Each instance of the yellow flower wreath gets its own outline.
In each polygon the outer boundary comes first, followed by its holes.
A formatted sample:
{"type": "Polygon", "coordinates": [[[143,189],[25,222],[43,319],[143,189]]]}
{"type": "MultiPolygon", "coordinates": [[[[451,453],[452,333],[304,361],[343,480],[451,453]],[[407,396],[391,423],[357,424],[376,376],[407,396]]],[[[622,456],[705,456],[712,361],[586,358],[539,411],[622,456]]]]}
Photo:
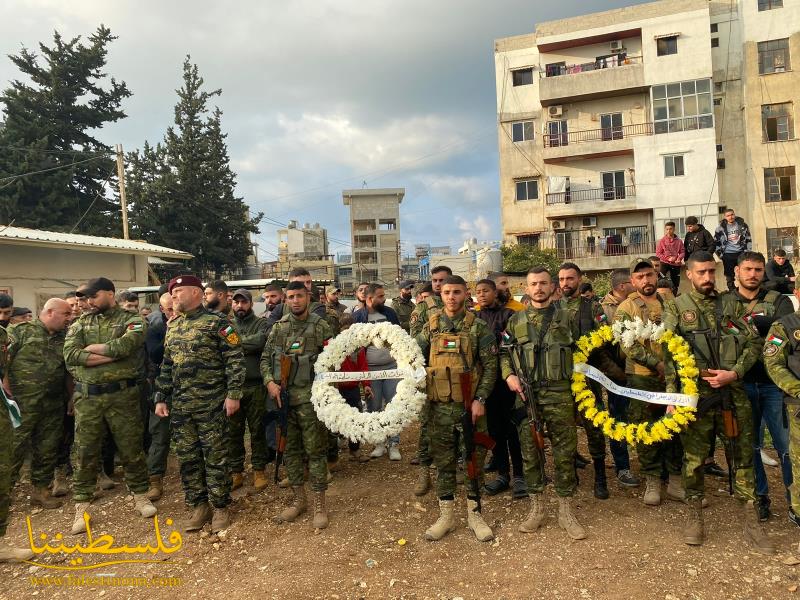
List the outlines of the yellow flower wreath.
{"type": "MultiPolygon", "coordinates": [[[[696,409],[691,407],[676,406],[673,413],[665,415],[657,421],[637,424],[620,422],[613,418],[607,410],[597,410],[595,394],[588,388],[585,374],[574,371],[572,377],[571,389],[578,408],[593,425],[600,428],[607,437],[617,441],[625,441],[632,445],[636,443],[652,444],[671,439],[674,434],[680,432],[696,419],[696,409]]],[[[656,342],[665,344],[675,363],[683,394],[698,395],[697,379],[699,373],[689,345],[684,339],[670,331],[665,330],[656,342]]],[[[616,343],[611,326],[605,325],[579,339],[576,344],[578,349],[573,356],[574,364],[585,363],[592,352],[608,343],[616,343]]]]}

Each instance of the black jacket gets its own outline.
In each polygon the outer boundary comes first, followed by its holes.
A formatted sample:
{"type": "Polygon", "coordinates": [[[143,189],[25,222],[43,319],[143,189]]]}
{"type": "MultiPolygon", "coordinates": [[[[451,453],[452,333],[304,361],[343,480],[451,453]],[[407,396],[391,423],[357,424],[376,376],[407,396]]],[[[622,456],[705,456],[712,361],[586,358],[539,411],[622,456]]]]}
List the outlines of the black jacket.
{"type": "Polygon", "coordinates": [[[503,331],[505,331],[509,319],[515,314],[514,310],[505,307],[501,305],[497,305],[493,307],[484,307],[475,313],[478,317],[487,323],[490,329],[494,334],[500,344],[503,331]]]}
{"type": "Polygon", "coordinates": [[[685,258],[688,259],[692,253],[699,251],[705,251],[713,254],[715,250],[715,240],[711,233],[701,224],[698,224],[699,229],[695,232],[691,232],[687,233],[684,240],[685,254],[685,258]]]}
{"type": "Polygon", "coordinates": [[[779,265],[772,259],[766,263],[766,280],[770,281],[777,285],[785,286],[792,283],[786,278],[796,276],[793,267],[787,259],[783,265],[779,265]]]}

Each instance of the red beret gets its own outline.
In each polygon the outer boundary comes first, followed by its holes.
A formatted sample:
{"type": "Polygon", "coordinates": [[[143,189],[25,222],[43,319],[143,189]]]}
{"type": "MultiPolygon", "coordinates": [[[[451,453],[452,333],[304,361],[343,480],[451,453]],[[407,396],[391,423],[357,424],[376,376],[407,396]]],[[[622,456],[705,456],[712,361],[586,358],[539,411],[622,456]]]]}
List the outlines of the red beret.
{"type": "Polygon", "coordinates": [[[197,277],[192,275],[181,275],[170,280],[168,287],[168,292],[171,293],[175,287],[190,286],[197,287],[204,290],[203,282],[197,277]]]}

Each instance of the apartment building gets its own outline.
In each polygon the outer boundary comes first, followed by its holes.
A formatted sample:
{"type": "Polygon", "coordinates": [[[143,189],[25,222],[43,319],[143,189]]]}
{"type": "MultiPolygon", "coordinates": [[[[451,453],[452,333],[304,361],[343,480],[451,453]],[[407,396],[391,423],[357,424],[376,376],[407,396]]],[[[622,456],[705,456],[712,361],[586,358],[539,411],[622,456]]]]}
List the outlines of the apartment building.
{"type": "Polygon", "coordinates": [[[713,232],[725,207],[732,207],[751,224],[756,249],[796,245],[797,227],[778,227],[782,224],[800,223],[794,174],[798,151],[793,129],[793,99],[800,87],[790,67],[792,52],[797,50],[800,0],[741,0],[737,1],[676,0],[662,1],[539,24],[531,34],[501,39],[495,43],[501,210],[504,241],[556,249],[563,260],[578,260],[588,271],[627,266],[631,256],[653,254],[665,222],[676,221],[679,234],[685,233],[685,217],[696,216],[713,232]]]}
{"type": "Polygon", "coordinates": [[[329,255],[328,246],[327,230],[318,223],[311,224],[305,223],[303,227],[298,227],[297,220],[291,220],[284,229],[277,230],[278,240],[279,256],[283,258],[302,259],[320,259],[329,255]]]}

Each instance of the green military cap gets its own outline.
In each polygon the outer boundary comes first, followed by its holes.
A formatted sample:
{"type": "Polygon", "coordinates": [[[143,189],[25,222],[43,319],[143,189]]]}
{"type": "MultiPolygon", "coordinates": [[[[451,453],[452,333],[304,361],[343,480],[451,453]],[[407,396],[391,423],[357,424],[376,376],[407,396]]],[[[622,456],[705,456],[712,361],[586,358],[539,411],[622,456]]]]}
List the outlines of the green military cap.
{"type": "Polygon", "coordinates": [[[638,270],[645,268],[654,268],[652,264],[649,260],[642,258],[636,258],[631,261],[629,269],[630,273],[634,273],[638,270]]]}

